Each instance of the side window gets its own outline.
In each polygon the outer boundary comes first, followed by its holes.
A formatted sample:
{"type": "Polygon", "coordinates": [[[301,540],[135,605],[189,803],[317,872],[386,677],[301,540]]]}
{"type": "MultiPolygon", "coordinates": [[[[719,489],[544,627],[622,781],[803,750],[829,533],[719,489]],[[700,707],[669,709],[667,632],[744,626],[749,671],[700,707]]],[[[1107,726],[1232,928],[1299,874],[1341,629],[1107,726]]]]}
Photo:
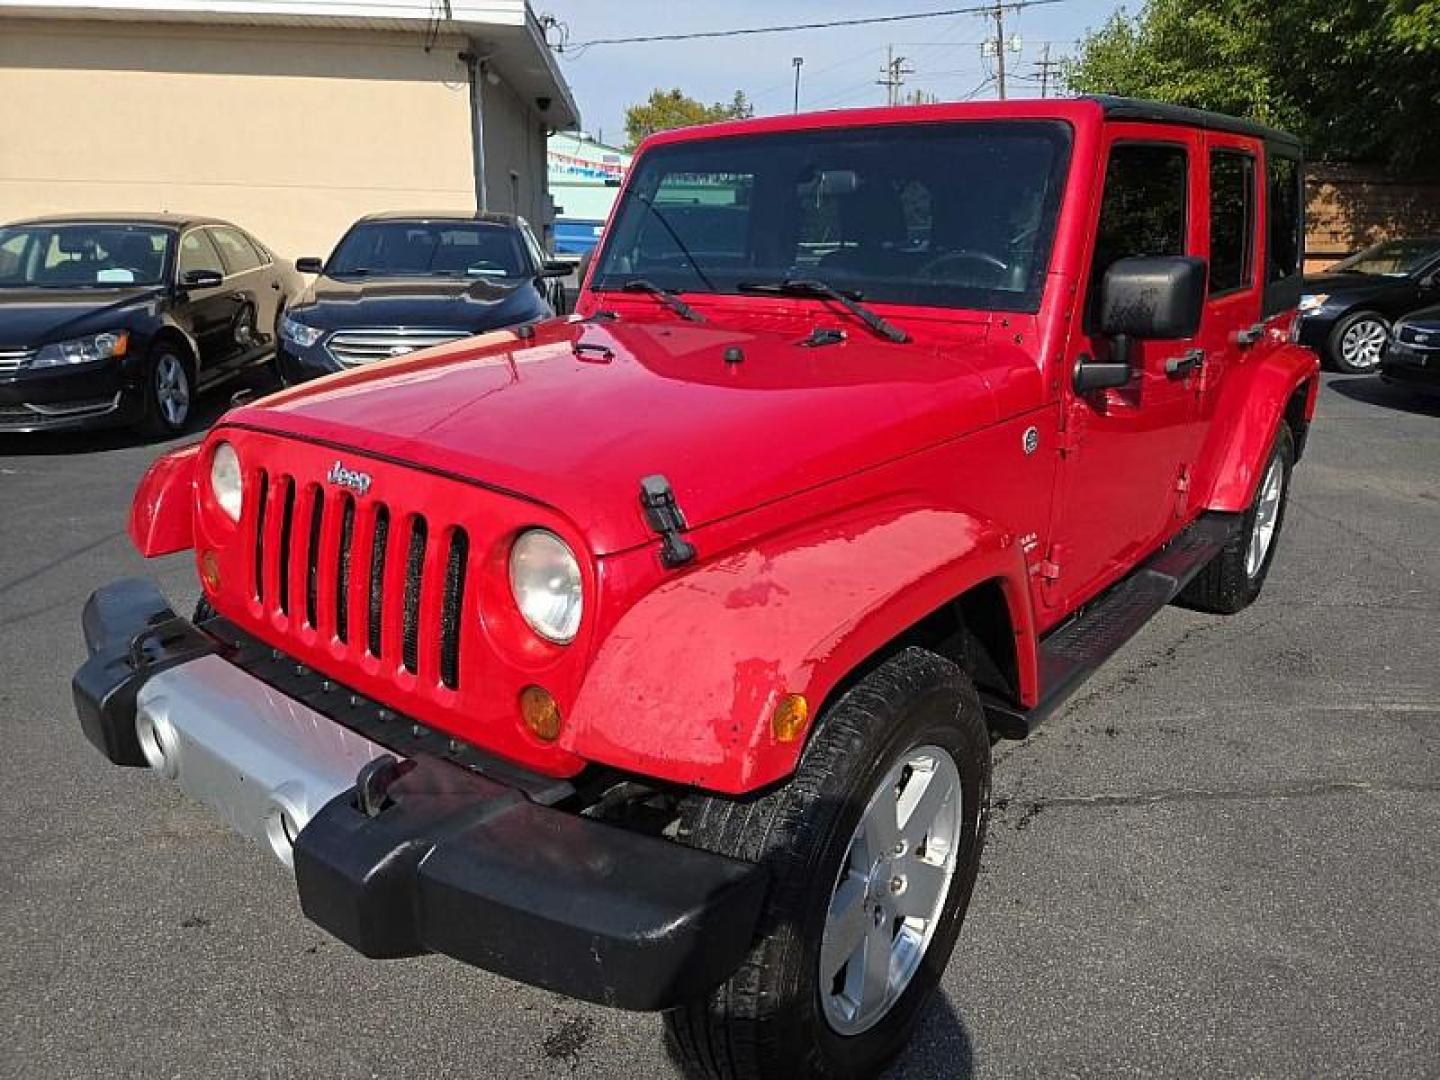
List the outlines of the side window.
{"type": "Polygon", "coordinates": [[[535,266],[537,272],[548,258],[527,222],[523,219],[516,219],[526,249],[535,266]]]}
{"type": "Polygon", "coordinates": [[[1188,194],[1188,156],[1185,148],[1172,144],[1115,144],[1108,162],[1090,283],[1090,315],[1098,312],[1099,291],[1106,270],[1118,259],[1135,256],[1185,255],[1188,194]]]}
{"type": "Polygon", "coordinates": [[[1267,281],[1277,282],[1299,274],[1302,249],[1302,212],[1299,163],[1294,159],[1269,155],[1267,162],[1268,208],[1268,252],[1267,281]]]}
{"type": "Polygon", "coordinates": [[[31,234],[22,232],[0,244],[0,279],[12,277],[18,280],[21,276],[26,253],[32,239],[31,234]]]}
{"type": "Polygon", "coordinates": [[[1255,163],[1251,155],[1225,150],[1211,152],[1209,164],[1210,184],[1210,241],[1209,291],[1212,296],[1253,286],[1255,163]]]}
{"type": "Polygon", "coordinates": [[[273,261],[271,254],[261,243],[252,236],[239,230],[235,230],[247,243],[254,250],[259,265],[263,266],[268,265],[273,261]]]}
{"type": "Polygon", "coordinates": [[[254,249],[238,231],[232,228],[218,227],[207,230],[219,252],[228,274],[238,274],[257,269],[260,265],[260,261],[254,249]]]}
{"type": "Polygon", "coordinates": [[[225,272],[218,253],[208,237],[209,230],[195,229],[184,234],[179,247],[178,272],[182,279],[186,273],[196,270],[209,270],[223,275],[225,272]]]}

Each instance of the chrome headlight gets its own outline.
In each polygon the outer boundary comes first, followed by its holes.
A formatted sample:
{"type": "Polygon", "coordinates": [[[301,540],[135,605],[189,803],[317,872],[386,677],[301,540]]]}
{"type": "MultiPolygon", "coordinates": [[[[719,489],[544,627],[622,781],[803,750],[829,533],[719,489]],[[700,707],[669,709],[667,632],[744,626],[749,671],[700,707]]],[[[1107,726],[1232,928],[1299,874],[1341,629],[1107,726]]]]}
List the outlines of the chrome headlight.
{"type": "Polygon", "coordinates": [[[210,483],[215,500],[225,514],[233,520],[238,522],[243,505],[243,479],[237,453],[228,442],[221,441],[216,446],[211,457],[210,483]]]}
{"type": "Polygon", "coordinates": [[[326,332],[322,329],[310,326],[294,319],[288,313],[283,315],[280,324],[280,333],[281,337],[301,347],[308,348],[317,343],[326,332]]]}
{"type": "Polygon", "coordinates": [[[514,543],[509,557],[509,575],[512,592],[519,611],[532,629],[543,638],[559,644],[567,644],[575,638],[580,624],[583,604],[581,575],[578,562],[570,547],[559,537],[546,529],[531,529],[521,534],[514,543]]]}
{"type": "Polygon", "coordinates": [[[1299,313],[1303,315],[1311,314],[1319,310],[1329,298],[1329,294],[1323,293],[1307,294],[1301,296],[1298,306],[1299,313]]]}
{"type": "Polygon", "coordinates": [[[124,355],[128,346],[128,331],[112,331],[43,346],[36,355],[31,364],[32,368],[54,367],[94,362],[124,355]]]}

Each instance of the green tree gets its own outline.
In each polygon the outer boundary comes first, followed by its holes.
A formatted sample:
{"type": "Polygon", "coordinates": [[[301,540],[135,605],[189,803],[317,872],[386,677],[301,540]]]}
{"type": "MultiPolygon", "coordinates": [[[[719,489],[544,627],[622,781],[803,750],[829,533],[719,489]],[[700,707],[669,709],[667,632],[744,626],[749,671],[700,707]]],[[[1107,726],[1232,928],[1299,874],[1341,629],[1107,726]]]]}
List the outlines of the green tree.
{"type": "Polygon", "coordinates": [[[1113,93],[1212,109],[1288,128],[1306,140],[1313,155],[1338,160],[1381,162],[1406,171],[1440,172],[1440,143],[1432,134],[1440,124],[1440,0],[1151,0],[1137,16],[1120,11],[1106,25],[1087,35],[1067,73],[1071,87],[1079,92],[1113,93]]]}
{"type": "Polygon", "coordinates": [[[743,91],[737,90],[730,102],[707,105],[686,95],[678,88],[667,90],[655,89],[645,102],[627,107],[625,114],[625,125],[630,149],[634,149],[645,137],[658,131],[736,118],[745,118],[753,115],[753,107],[743,91]]]}

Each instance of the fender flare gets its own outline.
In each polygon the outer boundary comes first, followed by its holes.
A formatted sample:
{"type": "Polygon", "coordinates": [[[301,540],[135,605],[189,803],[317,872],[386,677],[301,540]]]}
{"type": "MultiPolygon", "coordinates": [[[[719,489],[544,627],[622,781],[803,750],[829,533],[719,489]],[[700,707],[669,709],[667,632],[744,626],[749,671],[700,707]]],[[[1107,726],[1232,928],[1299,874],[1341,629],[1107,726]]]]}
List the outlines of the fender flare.
{"type": "Polygon", "coordinates": [[[1231,418],[1218,447],[1213,481],[1204,503],[1207,510],[1243,513],[1250,505],[1279,426],[1287,420],[1287,412],[1298,390],[1304,387],[1305,398],[1300,418],[1307,423],[1313,415],[1319,386],[1319,360],[1313,352],[1300,346],[1285,344],[1254,363],[1235,370],[1227,380],[1215,416],[1231,418]]]}
{"type": "Polygon", "coordinates": [[[142,556],[151,558],[187,550],[194,545],[193,516],[196,469],[203,443],[196,442],[165,454],[155,460],[146,471],[133,496],[127,529],[131,541],[142,556]]]}
{"type": "Polygon", "coordinates": [[[623,613],[597,647],[561,741],[582,758],[729,795],[754,791],[793,773],[806,740],[780,741],[770,726],[775,709],[785,695],[804,695],[812,727],[820,706],[853,670],[915,624],[977,585],[999,579],[1015,637],[1021,697],[1033,698],[1036,682],[1035,640],[1023,552],[1014,534],[965,511],[889,500],[854,507],[797,529],[763,537],[662,582],[623,613]]]}

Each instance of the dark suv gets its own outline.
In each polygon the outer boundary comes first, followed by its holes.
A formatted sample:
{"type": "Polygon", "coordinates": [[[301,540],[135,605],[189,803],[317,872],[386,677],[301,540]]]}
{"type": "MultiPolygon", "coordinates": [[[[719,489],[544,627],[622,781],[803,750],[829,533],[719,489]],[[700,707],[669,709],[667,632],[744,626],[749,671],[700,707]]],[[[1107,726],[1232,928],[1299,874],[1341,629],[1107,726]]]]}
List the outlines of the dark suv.
{"type": "Polygon", "coordinates": [[[278,368],[283,380],[292,383],[501,328],[543,320],[564,310],[564,290],[558,279],[570,274],[570,264],[548,260],[525,219],[502,214],[388,213],[362,217],[342,238],[327,262],[305,257],[295,263],[298,270],[320,276],[281,322],[278,368]]]}

